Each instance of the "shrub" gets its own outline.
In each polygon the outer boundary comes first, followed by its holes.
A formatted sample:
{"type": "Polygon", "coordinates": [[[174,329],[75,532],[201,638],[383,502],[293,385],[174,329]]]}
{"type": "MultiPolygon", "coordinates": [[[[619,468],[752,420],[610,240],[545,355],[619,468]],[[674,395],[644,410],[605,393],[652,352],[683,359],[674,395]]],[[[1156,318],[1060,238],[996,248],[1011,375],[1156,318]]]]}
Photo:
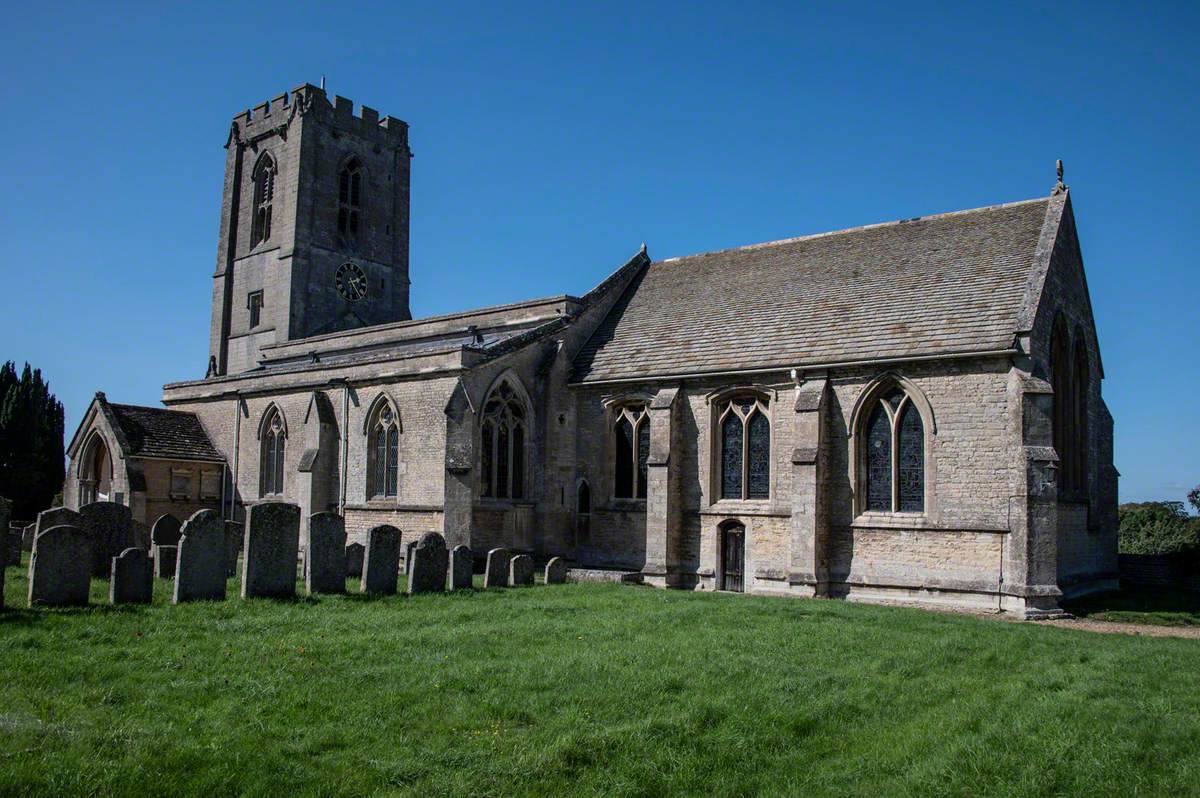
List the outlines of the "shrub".
{"type": "Polygon", "coordinates": [[[1119,506],[1119,552],[1129,554],[1163,554],[1200,552],[1200,518],[1190,517],[1181,501],[1129,503],[1119,506]]]}

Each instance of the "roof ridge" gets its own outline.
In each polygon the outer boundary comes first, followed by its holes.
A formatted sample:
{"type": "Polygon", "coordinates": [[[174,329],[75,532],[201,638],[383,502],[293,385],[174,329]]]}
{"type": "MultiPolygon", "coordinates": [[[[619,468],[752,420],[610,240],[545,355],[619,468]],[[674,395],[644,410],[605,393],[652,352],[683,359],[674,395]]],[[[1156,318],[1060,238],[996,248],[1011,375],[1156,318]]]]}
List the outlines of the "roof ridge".
{"type": "Polygon", "coordinates": [[[1038,197],[1024,200],[928,215],[875,223],[770,241],[706,251],[663,259],[653,263],[671,263],[699,257],[744,251],[749,251],[838,235],[846,234],[922,221],[929,221],[1020,206],[1048,201],[1050,197],[1038,197]]]}

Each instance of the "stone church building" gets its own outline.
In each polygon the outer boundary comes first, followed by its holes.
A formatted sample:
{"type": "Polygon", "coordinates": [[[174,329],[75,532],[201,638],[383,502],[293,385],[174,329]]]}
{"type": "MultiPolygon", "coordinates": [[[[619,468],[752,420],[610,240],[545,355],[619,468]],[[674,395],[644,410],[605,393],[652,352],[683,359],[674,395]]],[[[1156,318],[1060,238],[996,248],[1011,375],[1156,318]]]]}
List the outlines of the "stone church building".
{"type": "Polygon", "coordinates": [[[130,505],[141,522],[209,506],[236,520],[254,502],[279,499],[343,514],[352,540],[377,524],[394,524],[407,541],[433,529],[481,554],[494,547],[568,558],[579,568],[628,570],[655,586],[941,603],[1035,614],[1056,608],[1061,597],[1116,585],[1117,474],[1112,461],[1113,422],[1100,392],[1103,370],[1069,192],[1061,180],[1046,197],[656,261],[642,248],[598,285],[580,293],[413,320],[409,305],[409,145],[407,124],[307,84],[236,116],[229,131],[206,376],[164,386],[163,409],[112,405],[99,393],[71,444],[67,498],[72,507],[104,495],[130,505]]]}

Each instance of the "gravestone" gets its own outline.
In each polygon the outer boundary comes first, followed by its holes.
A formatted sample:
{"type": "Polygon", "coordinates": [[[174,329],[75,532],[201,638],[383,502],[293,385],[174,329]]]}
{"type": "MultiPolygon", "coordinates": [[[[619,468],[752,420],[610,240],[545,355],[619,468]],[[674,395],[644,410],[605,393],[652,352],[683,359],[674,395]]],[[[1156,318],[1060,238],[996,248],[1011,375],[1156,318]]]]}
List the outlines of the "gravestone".
{"type": "Polygon", "coordinates": [[[412,594],[428,592],[440,592],[445,590],[449,560],[449,554],[444,537],[435,531],[423,534],[415,546],[410,546],[409,553],[410,560],[407,567],[407,593],[412,594]]]}
{"type": "Polygon", "coordinates": [[[195,512],[182,526],[182,533],[177,552],[177,564],[173,598],[173,604],[194,600],[224,600],[226,596],[226,558],[227,548],[224,522],[216,511],[206,509],[195,512]]]}
{"type": "Polygon", "coordinates": [[[509,582],[512,587],[524,586],[529,586],[534,584],[534,564],[531,556],[523,554],[512,557],[510,564],[510,573],[509,582]]]}
{"type": "Polygon", "coordinates": [[[473,556],[469,547],[465,545],[458,545],[451,551],[450,579],[451,581],[450,590],[469,589],[473,586],[473,556]]]}
{"type": "Polygon", "coordinates": [[[363,570],[363,563],[365,548],[363,544],[355,542],[347,545],[345,553],[346,557],[346,576],[351,578],[361,579],[363,570]]]}
{"type": "Polygon", "coordinates": [[[37,527],[37,523],[35,522],[24,527],[22,539],[22,548],[26,551],[32,551],[33,541],[36,535],[37,527]]]}
{"type": "Polygon", "coordinates": [[[361,592],[366,593],[386,595],[395,594],[397,589],[401,532],[392,525],[381,525],[371,529],[368,533],[364,556],[361,592]]]}
{"type": "Polygon", "coordinates": [[[82,507],[79,512],[82,527],[93,539],[94,544],[92,576],[108,578],[111,572],[111,560],[127,548],[135,546],[132,516],[128,507],[114,502],[102,501],[88,504],[82,507]]]}
{"type": "Polygon", "coordinates": [[[56,526],[72,526],[82,528],[82,520],[79,513],[64,507],[54,507],[39,513],[34,530],[34,539],[40,533],[56,526]]]}
{"type": "Polygon", "coordinates": [[[544,579],[545,584],[562,584],[566,582],[567,568],[567,563],[565,559],[561,557],[552,557],[545,566],[544,579]]]}
{"type": "Polygon", "coordinates": [[[496,548],[488,551],[485,571],[484,588],[505,587],[509,585],[509,573],[512,556],[508,549],[502,548],[496,548]]]}
{"type": "Polygon", "coordinates": [[[175,557],[180,536],[181,522],[173,515],[168,513],[160,516],[151,527],[150,536],[150,549],[154,573],[160,578],[174,578],[175,557]],[[169,548],[169,552],[163,553],[163,548],[169,548]]]}
{"type": "Polygon", "coordinates": [[[109,590],[109,600],[111,604],[132,603],[151,603],[153,588],[152,564],[143,549],[132,547],[125,550],[112,560],[109,590]]]}
{"type": "Polygon", "coordinates": [[[238,575],[238,559],[242,552],[245,524],[237,521],[225,521],[226,534],[226,554],[227,576],[232,578],[238,575]]]}
{"type": "Polygon", "coordinates": [[[40,531],[35,540],[33,553],[30,560],[28,598],[30,606],[38,605],[57,606],[84,605],[88,603],[93,555],[92,538],[83,529],[73,526],[57,526],[40,531]]]}
{"type": "Polygon", "coordinates": [[[413,540],[404,546],[405,555],[404,559],[405,571],[406,575],[411,570],[412,566],[412,561],[413,551],[419,542],[417,540],[413,540]]]}
{"type": "Polygon", "coordinates": [[[310,516],[307,544],[305,548],[305,578],[307,591],[310,595],[316,593],[344,593],[347,570],[344,518],[334,512],[320,512],[310,516]]]}
{"type": "Polygon", "coordinates": [[[153,558],[155,573],[158,578],[171,579],[175,577],[178,548],[177,546],[156,545],[155,548],[153,558]]]}
{"type": "Polygon", "coordinates": [[[242,571],[241,598],[260,597],[291,597],[295,596],[300,520],[300,509],[297,505],[283,502],[266,502],[248,506],[242,571]]]}

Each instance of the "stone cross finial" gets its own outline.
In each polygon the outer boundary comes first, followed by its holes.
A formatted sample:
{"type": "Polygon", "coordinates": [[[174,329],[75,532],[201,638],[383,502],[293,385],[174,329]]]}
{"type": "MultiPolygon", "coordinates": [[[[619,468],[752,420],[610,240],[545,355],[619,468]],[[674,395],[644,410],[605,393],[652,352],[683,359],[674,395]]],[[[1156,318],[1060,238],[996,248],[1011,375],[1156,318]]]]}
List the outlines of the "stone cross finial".
{"type": "Polygon", "coordinates": [[[1052,190],[1052,196],[1056,196],[1067,191],[1068,187],[1063,181],[1064,173],[1063,163],[1061,159],[1057,159],[1056,164],[1056,170],[1057,180],[1056,184],[1052,190]]]}

